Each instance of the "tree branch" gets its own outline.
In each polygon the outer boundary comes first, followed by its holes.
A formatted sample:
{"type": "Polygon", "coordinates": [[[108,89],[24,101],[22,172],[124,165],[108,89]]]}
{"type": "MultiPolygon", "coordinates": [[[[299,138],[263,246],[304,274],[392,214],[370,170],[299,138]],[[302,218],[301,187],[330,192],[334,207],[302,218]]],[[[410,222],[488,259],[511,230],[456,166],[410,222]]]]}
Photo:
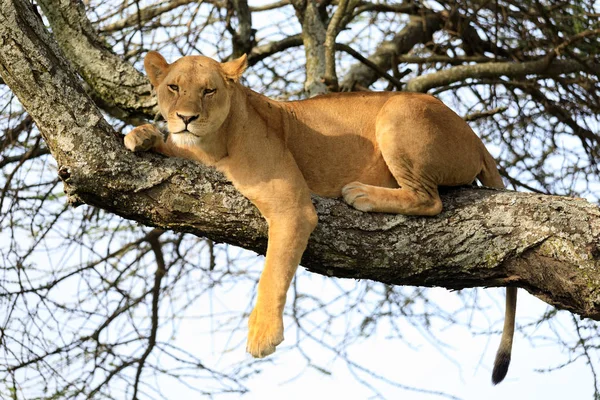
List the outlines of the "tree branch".
{"type": "MultiPolygon", "coordinates": [[[[403,84],[399,79],[389,74],[384,70],[374,63],[368,59],[364,57],[358,52],[351,47],[345,44],[337,43],[335,45],[336,49],[346,52],[357,60],[373,70],[382,78],[387,80],[396,87],[397,90],[402,90],[403,84]]],[[[407,71],[401,75],[404,76],[412,71],[410,70],[405,70],[407,71]]],[[[363,89],[368,90],[367,87],[363,89]]]]}
{"type": "MultiPolygon", "coordinates": [[[[462,189],[443,194],[444,213],[428,218],[358,212],[336,199],[314,198],[320,221],[302,260],[302,265],[312,271],[331,276],[376,280],[391,284],[438,286],[456,289],[474,286],[495,286],[512,285],[522,287],[549,303],[600,321],[600,208],[584,200],[486,189],[462,189]]],[[[77,78],[26,0],[7,0],[0,5],[0,75],[17,95],[36,122],[59,165],[59,175],[72,202],[85,202],[148,225],[195,234],[260,252],[264,251],[267,238],[267,224],[257,210],[216,171],[193,162],[150,154],[133,154],[124,149],[121,139],[105,121],[81,87],[77,78]]]]}
{"type": "Polygon", "coordinates": [[[266,58],[274,54],[282,51],[292,47],[297,47],[303,44],[302,36],[300,34],[287,37],[278,41],[271,42],[266,44],[254,47],[248,56],[248,64],[253,65],[266,58]]]}
{"type": "Polygon", "coordinates": [[[512,77],[533,74],[548,76],[553,76],[581,71],[586,67],[593,71],[600,76],[600,65],[593,62],[588,62],[585,66],[575,60],[554,60],[549,63],[547,59],[543,58],[535,61],[523,62],[492,62],[480,64],[455,66],[441,71],[420,76],[409,80],[406,85],[406,90],[416,92],[425,92],[432,88],[447,85],[468,79],[492,78],[503,76],[512,77]]]}
{"type": "MultiPolygon", "coordinates": [[[[121,30],[130,27],[136,26],[140,24],[144,24],[153,19],[163,14],[182,6],[197,2],[197,0],[171,0],[161,4],[153,4],[147,7],[141,9],[136,13],[108,25],[99,28],[100,32],[104,32],[109,33],[121,30]]],[[[209,2],[213,4],[217,2],[209,2]]]]}
{"type": "Polygon", "coordinates": [[[156,99],[152,95],[151,86],[147,79],[130,64],[111,52],[104,44],[97,34],[87,17],[83,5],[80,0],[65,3],[57,0],[39,0],[39,4],[48,20],[55,36],[61,48],[92,90],[92,95],[99,105],[115,117],[136,125],[145,122],[143,118],[153,118],[157,111],[156,99]]]}
{"type": "Polygon", "coordinates": [[[326,27],[321,17],[318,5],[315,0],[294,0],[292,3],[296,11],[299,21],[302,26],[302,35],[306,58],[306,78],[304,88],[309,97],[312,97],[329,92],[325,83],[326,69],[325,71],[326,59],[326,51],[325,47],[326,33],[326,27]]]}
{"type": "MultiPolygon", "coordinates": [[[[391,69],[393,60],[399,55],[407,53],[418,43],[423,43],[431,40],[433,33],[443,27],[443,19],[439,14],[429,12],[422,16],[410,16],[410,22],[390,41],[386,41],[379,46],[373,55],[367,58],[381,69],[386,71],[391,69]]],[[[340,86],[344,91],[351,91],[357,85],[367,88],[378,79],[380,75],[370,67],[361,63],[353,66],[351,68],[344,78],[340,86]]]]}
{"type": "Polygon", "coordinates": [[[237,31],[230,26],[230,18],[227,19],[228,29],[231,29],[233,53],[233,57],[236,58],[244,54],[249,54],[254,46],[254,36],[252,28],[252,17],[247,0],[228,0],[228,6],[234,11],[238,21],[237,31]]]}
{"type": "MultiPolygon", "coordinates": [[[[199,3],[198,0],[170,0],[160,4],[156,4],[140,9],[139,13],[128,16],[107,26],[99,27],[99,31],[109,33],[121,30],[127,28],[139,25],[140,23],[144,24],[161,15],[182,6],[194,3],[199,3]]],[[[267,11],[283,7],[289,5],[289,1],[283,0],[269,4],[260,6],[249,7],[249,12],[258,12],[267,11]]],[[[226,8],[226,2],[217,0],[203,0],[202,3],[211,4],[216,7],[222,8],[226,8]]]]}
{"type": "Polygon", "coordinates": [[[464,120],[470,122],[485,118],[501,113],[505,112],[508,108],[504,106],[500,106],[502,107],[497,107],[493,109],[475,112],[468,114],[463,117],[464,120]]]}
{"type": "Polygon", "coordinates": [[[335,41],[342,27],[342,20],[347,12],[353,9],[355,4],[349,0],[339,0],[337,8],[330,20],[326,30],[325,43],[324,41],[325,51],[325,71],[324,80],[330,91],[337,91],[339,86],[336,72],[335,55],[335,41]]]}
{"type": "Polygon", "coordinates": [[[154,276],[154,283],[152,291],[152,302],[151,327],[147,347],[138,362],[138,367],[135,378],[132,400],[138,400],[137,395],[141,376],[146,360],[156,345],[157,336],[159,324],[159,308],[161,283],[167,271],[164,259],[162,245],[158,239],[165,231],[154,229],[148,236],[148,243],[150,244],[156,260],[157,267],[154,276]]]}

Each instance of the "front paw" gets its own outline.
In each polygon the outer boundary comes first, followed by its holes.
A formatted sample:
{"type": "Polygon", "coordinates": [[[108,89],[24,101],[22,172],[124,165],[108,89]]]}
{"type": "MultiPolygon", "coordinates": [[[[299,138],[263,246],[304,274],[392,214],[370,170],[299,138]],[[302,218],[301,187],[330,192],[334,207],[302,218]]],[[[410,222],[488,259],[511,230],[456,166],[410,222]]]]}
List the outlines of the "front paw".
{"type": "Polygon", "coordinates": [[[260,310],[256,307],[252,312],[249,319],[249,333],[246,351],[256,358],[263,358],[275,352],[277,346],[284,340],[283,333],[283,321],[281,316],[276,313],[270,313],[265,310],[260,310]]]}
{"type": "Polygon", "coordinates": [[[160,132],[152,124],[145,124],[135,128],[125,136],[124,141],[125,147],[131,151],[135,152],[142,151],[146,151],[154,147],[162,137],[160,132]]]}

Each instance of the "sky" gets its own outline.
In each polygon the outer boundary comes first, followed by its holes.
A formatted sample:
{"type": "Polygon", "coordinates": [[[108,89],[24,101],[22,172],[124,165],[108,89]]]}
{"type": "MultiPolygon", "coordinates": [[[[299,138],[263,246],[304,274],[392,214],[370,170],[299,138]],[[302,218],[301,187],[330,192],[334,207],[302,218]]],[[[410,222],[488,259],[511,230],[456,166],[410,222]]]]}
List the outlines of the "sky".
{"type": "MultiPolygon", "coordinates": [[[[520,289],[516,324],[527,328],[516,333],[512,360],[507,379],[496,387],[491,384],[491,370],[503,320],[503,289],[492,289],[464,292],[477,297],[478,305],[486,311],[456,316],[460,321],[469,321],[467,326],[431,319],[438,342],[404,319],[397,319],[402,338],[398,340],[386,319],[378,324],[376,333],[344,348],[347,357],[360,367],[351,367],[346,361],[296,329],[296,324],[289,316],[285,320],[285,340],[274,353],[259,364],[261,373],[243,382],[248,390],[243,399],[281,398],[286,399],[328,399],[333,398],[356,399],[382,398],[389,399],[435,399],[458,398],[468,400],[489,399],[593,399],[593,377],[583,358],[563,368],[546,373],[540,372],[555,367],[569,359],[569,354],[552,344],[553,331],[559,331],[563,338],[575,339],[570,313],[561,312],[551,325],[529,326],[551,307],[520,289]],[[363,371],[361,366],[384,378],[378,379],[363,371]],[[496,333],[487,336],[489,322],[496,333]],[[301,352],[296,346],[299,336],[302,340],[301,352]],[[402,386],[422,389],[428,393],[407,389],[402,386]]],[[[252,361],[250,356],[244,352],[245,328],[235,332],[212,333],[220,317],[215,320],[193,320],[181,322],[176,339],[177,343],[200,357],[205,364],[223,369],[252,361]]],[[[209,308],[215,314],[247,311],[249,298],[245,288],[229,288],[215,289],[211,297],[201,298],[196,306],[205,311],[209,308]]],[[[312,293],[324,299],[338,294],[340,285],[346,289],[357,288],[361,283],[350,279],[324,278],[300,269],[295,282],[300,292],[312,293]]],[[[429,300],[458,311],[463,304],[454,293],[442,288],[427,289],[429,300]]],[[[342,319],[330,327],[329,334],[342,338],[349,324],[342,319]]],[[[186,388],[171,386],[173,398],[195,398],[186,388]]],[[[264,257],[256,256],[254,262],[259,269],[264,257]]],[[[287,306],[289,311],[294,295],[290,292],[287,306]]],[[[327,337],[323,340],[335,347],[335,340],[327,337]]],[[[320,318],[315,314],[315,327],[319,326],[320,318]]],[[[238,394],[218,398],[237,399],[238,394]]]]}

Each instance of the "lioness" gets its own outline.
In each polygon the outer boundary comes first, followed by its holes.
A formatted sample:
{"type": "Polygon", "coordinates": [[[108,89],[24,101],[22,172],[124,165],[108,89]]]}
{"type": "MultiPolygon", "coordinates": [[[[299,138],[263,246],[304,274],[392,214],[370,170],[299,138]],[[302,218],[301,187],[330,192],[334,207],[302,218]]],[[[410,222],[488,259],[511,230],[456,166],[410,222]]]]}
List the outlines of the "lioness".
{"type": "MultiPolygon", "coordinates": [[[[247,350],[254,357],[268,356],[283,340],[283,312],[288,288],[317,221],[317,215],[310,196],[311,192],[328,197],[343,197],[347,203],[361,211],[430,216],[440,214],[442,206],[437,187],[471,184],[477,177],[484,185],[499,188],[504,187],[494,161],[480,140],[463,120],[440,101],[429,95],[391,92],[330,94],[300,101],[276,102],[237,83],[247,66],[246,55],[224,64],[203,56],[187,56],[169,65],[158,52],[148,52],[144,63],[147,74],[157,93],[160,112],[167,122],[170,134],[165,143],[160,132],[151,124],[136,127],[125,138],[125,146],[132,151],[154,150],[165,155],[188,158],[215,167],[226,175],[238,190],[256,206],[269,224],[268,243],[264,269],[260,278],[256,305],[250,316],[247,350]]],[[[504,331],[496,359],[492,380],[496,384],[505,377],[510,359],[515,320],[516,288],[508,288],[504,331]]]]}

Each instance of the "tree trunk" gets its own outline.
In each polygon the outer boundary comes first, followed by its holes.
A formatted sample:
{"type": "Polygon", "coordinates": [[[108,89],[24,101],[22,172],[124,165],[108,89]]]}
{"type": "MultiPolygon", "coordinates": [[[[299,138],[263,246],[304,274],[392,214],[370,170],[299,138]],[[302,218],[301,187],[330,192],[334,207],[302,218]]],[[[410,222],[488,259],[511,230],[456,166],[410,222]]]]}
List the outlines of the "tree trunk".
{"type": "MultiPolygon", "coordinates": [[[[552,305],[600,320],[600,209],[585,200],[478,188],[457,188],[443,194],[444,212],[436,217],[411,217],[396,215],[360,213],[336,199],[314,198],[320,221],[302,261],[303,266],[312,271],[331,276],[371,279],[387,283],[445,287],[456,289],[475,286],[520,286],[552,305]]],[[[124,148],[121,137],[117,135],[82,88],[80,82],[27,0],[6,0],[0,7],[0,74],[34,119],[59,167],[58,173],[64,183],[69,200],[75,204],[82,202],[99,207],[144,224],[191,233],[261,252],[265,250],[267,227],[259,212],[215,170],[181,159],[170,159],[151,154],[133,154],[124,148]]]]}

